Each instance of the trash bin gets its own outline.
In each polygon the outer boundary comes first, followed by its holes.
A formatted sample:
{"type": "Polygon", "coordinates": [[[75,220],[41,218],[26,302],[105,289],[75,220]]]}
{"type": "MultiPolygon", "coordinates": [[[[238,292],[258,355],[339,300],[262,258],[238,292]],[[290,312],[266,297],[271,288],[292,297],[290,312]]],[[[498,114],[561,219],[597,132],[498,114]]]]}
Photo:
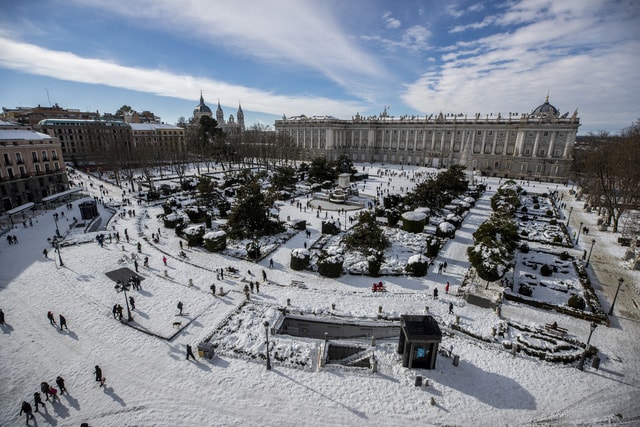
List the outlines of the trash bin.
{"type": "Polygon", "coordinates": [[[593,358],[592,365],[591,364],[592,368],[593,368],[597,370],[599,369],[600,361],[600,357],[597,356],[593,358]]]}
{"type": "Polygon", "coordinates": [[[415,379],[415,386],[418,387],[422,385],[422,376],[416,376],[415,379]]]}
{"type": "Polygon", "coordinates": [[[459,365],[459,361],[460,357],[459,355],[455,355],[453,358],[453,365],[457,367],[459,365]]]}
{"type": "Polygon", "coordinates": [[[200,344],[199,342],[197,349],[199,358],[205,358],[209,359],[213,357],[214,353],[214,348],[212,343],[208,342],[201,342],[200,344]]]}

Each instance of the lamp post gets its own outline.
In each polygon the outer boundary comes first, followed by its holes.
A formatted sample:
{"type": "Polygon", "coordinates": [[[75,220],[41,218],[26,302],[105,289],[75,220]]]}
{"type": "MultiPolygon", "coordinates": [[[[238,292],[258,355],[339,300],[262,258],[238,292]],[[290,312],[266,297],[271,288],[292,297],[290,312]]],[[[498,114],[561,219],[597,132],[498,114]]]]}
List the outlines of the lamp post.
{"type": "Polygon", "coordinates": [[[580,222],[579,230],[577,236],[575,244],[577,245],[579,241],[581,230],[582,232],[583,222],[580,222]]]}
{"type": "Polygon", "coordinates": [[[589,351],[590,345],[590,340],[595,329],[596,329],[597,325],[595,322],[591,322],[590,327],[590,333],[583,353],[579,363],[576,369],[583,370],[587,352],[589,351]]]}
{"type": "Polygon", "coordinates": [[[566,226],[570,225],[569,224],[569,222],[573,209],[572,205],[569,210],[569,214],[567,220],[566,226]]]}
{"type": "Polygon", "coordinates": [[[127,290],[129,290],[130,283],[129,282],[123,283],[122,281],[118,281],[115,287],[115,288],[117,292],[121,292],[121,290],[124,294],[126,306],[127,308],[128,322],[132,321],[133,319],[131,312],[127,295],[127,290]]]}
{"type": "Polygon", "coordinates": [[[595,239],[592,239],[592,242],[585,267],[588,267],[589,265],[590,257],[594,246],[596,242],[595,239]]]}
{"type": "Polygon", "coordinates": [[[266,344],[266,370],[271,370],[271,366],[269,348],[269,322],[265,320],[264,324],[265,328],[266,344]]]}
{"type": "Polygon", "coordinates": [[[60,237],[60,234],[58,226],[58,214],[57,212],[53,214],[54,221],[56,226],[56,236],[59,237],[60,237]]]}
{"type": "Polygon", "coordinates": [[[56,246],[56,251],[58,255],[59,261],[59,263],[61,267],[65,265],[64,264],[61,257],[60,246],[58,241],[57,240],[55,244],[56,246]]]}
{"type": "Polygon", "coordinates": [[[610,315],[612,315],[617,297],[621,286],[623,284],[624,280],[623,278],[619,278],[618,281],[618,286],[610,309],[608,313],[610,315]]]}

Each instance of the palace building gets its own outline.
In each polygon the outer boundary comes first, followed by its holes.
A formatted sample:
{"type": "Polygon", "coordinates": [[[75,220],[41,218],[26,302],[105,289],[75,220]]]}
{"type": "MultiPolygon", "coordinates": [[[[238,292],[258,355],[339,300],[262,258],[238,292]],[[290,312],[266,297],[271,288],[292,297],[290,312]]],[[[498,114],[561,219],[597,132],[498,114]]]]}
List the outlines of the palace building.
{"type": "Polygon", "coordinates": [[[306,161],[322,155],[331,161],[345,155],[355,162],[376,162],[434,167],[447,167],[453,164],[462,164],[471,170],[498,177],[540,180],[555,182],[563,182],[568,178],[577,131],[580,125],[576,110],[570,117],[568,112],[562,115],[556,107],[550,104],[547,96],[546,100],[529,114],[510,113],[504,117],[500,114],[482,117],[478,113],[472,118],[458,114],[391,117],[386,110],[377,116],[365,117],[357,114],[350,120],[343,120],[328,116],[316,117],[296,116],[277,120],[274,125],[278,136],[291,138],[293,144],[300,148],[306,161]]]}

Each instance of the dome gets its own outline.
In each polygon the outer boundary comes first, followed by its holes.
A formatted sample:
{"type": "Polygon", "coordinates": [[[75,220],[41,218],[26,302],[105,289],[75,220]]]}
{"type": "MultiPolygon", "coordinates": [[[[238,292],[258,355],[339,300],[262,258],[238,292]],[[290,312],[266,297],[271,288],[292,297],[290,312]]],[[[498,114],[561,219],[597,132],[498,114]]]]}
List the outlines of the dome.
{"type": "Polygon", "coordinates": [[[204,103],[204,99],[201,93],[200,102],[194,109],[194,114],[198,113],[202,114],[205,113],[211,114],[212,112],[210,108],[204,103]]]}
{"type": "Polygon", "coordinates": [[[532,115],[535,117],[552,116],[557,117],[559,113],[558,109],[554,106],[550,104],[548,100],[548,96],[547,96],[544,103],[533,110],[532,115]]]}

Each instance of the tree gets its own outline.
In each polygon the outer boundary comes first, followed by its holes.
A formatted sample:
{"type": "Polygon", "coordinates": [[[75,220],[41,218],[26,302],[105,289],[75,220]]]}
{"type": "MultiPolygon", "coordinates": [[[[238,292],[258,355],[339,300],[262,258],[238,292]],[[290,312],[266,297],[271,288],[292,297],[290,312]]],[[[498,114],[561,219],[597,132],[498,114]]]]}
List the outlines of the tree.
{"type": "Polygon", "coordinates": [[[273,195],[263,191],[256,176],[239,188],[235,203],[232,208],[226,224],[228,235],[232,238],[255,238],[266,235],[271,235],[281,231],[282,227],[278,222],[272,221],[269,216],[269,210],[273,204],[274,200],[273,195]]]}
{"type": "Polygon", "coordinates": [[[277,167],[275,173],[273,174],[271,182],[276,190],[284,190],[295,186],[296,180],[296,176],[295,169],[291,166],[284,165],[277,167]]]}
{"type": "Polygon", "coordinates": [[[352,228],[344,240],[347,248],[357,250],[367,255],[370,250],[382,251],[390,245],[388,238],[384,234],[382,229],[377,223],[375,215],[372,211],[362,211],[358,216],[358,224],[352,228]]]}
{"type": "Polygon", "coordinates": [[[606,211],[606,224],[613,226],[613,232],[617,232],[620,219],[627,211],[640,209],[640,193],[637,189],[640,185],[640,169],[638,165],[640,161],[640,120],[636,122],[621,132],[621,137],[613,139],[608,143],[602,144],[584,154],[583,172],[585,176],[583,183],[583,191],[589,195],[589,200],[597,207],[604,207],[606,211]]]}
{"type": "Polygon", "coordinates": [[[329,163],[325,157],[321,156],[313,159],[309,167],[308,175],[309,177],[309,181],[313,183],[321,183],[327,181],[335,181],[338,175],[335,169],[331,167],[329,163]]]}
{"type": "Polygon", "coordinates": [[[468,248],[467,253],[470,261],[477,273],[479,277],[488,282],[497,280],[504,276],[506,272],[512,264],[513,257],[519,241],[518,229],[516,224],[508,215],[494,214],[480,226],[473,235],[474,239],[474,245],[468,248]]]}
{"type": "Polygon", "coordinates": [[[128,105],[123,105],[116,111],[114,115],[117,116],[123,116],[126,114],[124,113],[129,113],[133,111],[132,107],[128,105]]]}

